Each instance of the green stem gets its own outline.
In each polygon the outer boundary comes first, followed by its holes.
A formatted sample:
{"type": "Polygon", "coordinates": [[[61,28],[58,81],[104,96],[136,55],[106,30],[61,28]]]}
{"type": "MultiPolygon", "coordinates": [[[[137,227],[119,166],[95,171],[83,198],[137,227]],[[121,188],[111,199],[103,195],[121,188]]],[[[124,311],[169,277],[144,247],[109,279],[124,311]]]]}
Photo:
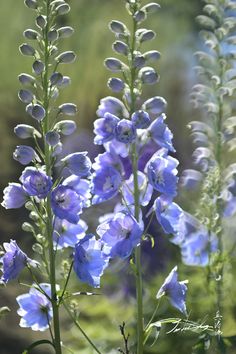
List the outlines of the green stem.
{"type": "MultiPolygon", "coordinates": [[[[49,265],[50,273],[51,295],[51,300],[53,312],[54,345],[56,354],[62,354],[61,345],[60,329],[59,312],[59,305],[57,300],[56,283],[55,258],[55,254],[53,244],[53,216],[51,206],[51,200],[49,195],[46,202],[47,218],[47,223],[46,228],[49,251],[49,265]]],[[[49,101],[50,99],[48,91],[49,87],[49,45],[48,38],[50,15],[50,0],[47,0],[46,7],[46,13],[47,23],[46,27],[44,31],[44,38],[45,48],[44,57],[45,71],[43,79],[44,101],[43,103],[46,114],[43,124],[45,158],[46,172],[48,176],[52,175],[51,161],[51,157],[49,145],[47,144],[45,136],[49,126],[49,101]]]]}
{"type": "Polygon", "coordinates": [[[63,305],[69,316],[72,320],[76,326],[80,331],[85,338],[90,344],[98,354],[102,354],[98,349],[96,346],[84,331],[81,327],[77,320],[75,319],[70,310],[67,306],[63,300],[62,299],[63,305]]]}

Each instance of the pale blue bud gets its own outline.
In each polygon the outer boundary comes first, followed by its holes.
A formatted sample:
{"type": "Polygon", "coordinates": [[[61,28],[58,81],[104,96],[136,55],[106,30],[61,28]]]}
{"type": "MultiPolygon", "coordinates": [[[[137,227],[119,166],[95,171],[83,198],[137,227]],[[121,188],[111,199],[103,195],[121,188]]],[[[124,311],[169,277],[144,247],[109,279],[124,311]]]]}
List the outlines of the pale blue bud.
{"type": "Polygon", "coordinates": [[[56,9],[58,15],[64,15],[70,12],[70,6],[68,4],[64,3],[64,4],[59,5],[56,9]]]}
{"type": "Polygon", "coordinates": [[[34,85],[35,81],[35,78],[32,76],[28,74],[23,73],[19,75],[18,78],[21,84],[24,85],[34,85]]]}
{"type": "Polygon", "coordinates": [[[38,121],[42,121],[44,118],[46,114],[44,107],[39,104],[36,104],[34,105],[31,104],[26,107],[27,114],[28,112],[32,117],[38,121]]]}
{"type": "Polygon", "coordinates": [[[23,43],[19,48],[20,51],[22,55],[30,56],[34,56],[36,52],[34,48],[26,43],[23,43]]]}
{"type": "Polygon", "coordinates": [[[117,78],[110,78],[108,81],[108,87],[114,92],[120,92],[125,88],[125,84],[124,83],[121,79],[117,78]]]}
{"type": "Polygon", "coordinates": [[[129,50],[128,45],[121,41],[117,41],[113,43],[112,47],[114,51],[120,54],[122,54],[126,56],[128,55],[129,50]]]}
{"type": "Polygon", "coordinates": [[[143,54],[146,60],[151,61],[155,61],[159,59],[160,59],[161,55],[160,52],[159,52],[155,50],[151,51],[149,51],[143,54]]]}
{"type": "Polygon", "coordinates": [[[17,161],[23,165],[27,165],[35,159],[38,158],[36,153],[32,147],[23,145],[19,145],[21,146],[17,146],[16,149],[13,154],[13,158],[17,161]]]}
{"type": "Polygon", "coordinates": [[[46,16],[40,15],[36,18],[36,24],[39,28],[43,29],[45,28],[47,24],[47,20],[46,16]]]}
{"type": "Polygon", "coordinates": [[[33,70],[33,72],[37,75],[39,75],[44,71],[45,67],[43,62],[39,60],[36,60],[33,64],[32,66],[33,70]]]}
{"type": "Polygon", "coordinates": [[[70,120],[63,120],[65,121],[60,121],[57,123],[56,124],[54,128],[56,130],[60,133],[66,136],[68,136],[72,134],[76,129],[76,123],[74,121],[70,120]]]}
{"type": "Polygon", "coordinates": [[[54,30],[50,30],[48,33],[48,39],[51,43],[52,42],[58,39],[58,34],[57,30],[53,29],[54,30]]]}
{"type": "Polygon", "coordinates": [[[70,77],[67,76],[63,76],[63,79],[61,83],[58,83],[58,87],[63,88],[64,88],[70,85],[71,84],[71,80],[70,77]]]}
{"type": "Polygon", "coordinates": [[[137,68],[141,68],[145,65],[146,61],[144,57],[144,56],[139,53],[134,55],[136,56],[135,57],[133,63],[133,67],[137,68]]]}
{"type": "Polygon", "coordinates": [[[23,124],[19,124],[14,128],[14,132],[18,137],[22,139],[33,138],[35,136],[39,138],[41,138],[41,134],[33,127],[29,125],[23,124]]]}
{"type": "Polygon", "coordinates": [[[77,112],[77,106],[74,104],[70,103],[67,103],[60,105],[59,108],[60,113],[71,116],[75,115],[77,112]]]}
{"type": "Polygon", "coordinates": [[[156,35],[154,31],[150,30],[142,29],[140,29],[136,31],[136,35],[138,39],[139,39],[141,43],[142,42],[148,41],[154,39],[156,35]]]}
{"type": "Polygon", "coordinates": [[[50,5],[51,7],[55,7],[66,3],[65,2],[64,0],[55,0],[51,2],[50,5]]]}
{"type": "Polygon", "coordinates": [[[128,32],[127,28],[123,23],[119,21],[114,20],[110,22],[109,27],[111,31],[117,34],[125,33],[128,32]]]}
{"type": "Polygon", "coordinates": [[[25,38],[32,40],[36,40],[38,38],[39,34],[37,31],[30,29],[28,29],[24,31],[23,34],[25,38]]]}
{"type": "Polygon", "coordinates": [[[62,53],[57,57],[55,59],[57,62],[67,64],[67,63],[71,63],[75,61],[76,57],[75,53],[71,51],[67,51],[62,53]]]}
{"type": "Polygon", "coordinates": [[[27,7],[33,9],[37,9],[38,5],[36,0],[25,0],[24,2],[27,7]]]}
{"type": "Polygon", "coordinates": [[[32,94],[33,93],[27,90],[20,90],[18,94],[19,99],[24,103],[28,103],[27,104],[33,101],[34,95],[32,94]]]}
{"type": "Polygon", "coordinates": [[[74,29],[72,27],[66,26],[64,27],[62,27],[58,29],[58,34],[60,38],[67,38],[69,37],[74,33],[74,29]]]}
{"type": "Polygon", "coordinates": [[[142,104],[142,109],[146,111],[149,113],[157,115],[156,114],[158,115],[164,112],[166,108],[167,104],[166,100],[162,97],[156,96],[144,102],[143,106],[142,104]]]}
{"type": "Polygon", "coordinates": [[[55,157],[61,154],[63,147],[62,143],[60,141],[55,147],[53,153],[52,152],[52,157],[55,157]]]}
{"type": "Polygon", "coordinates": [[[60,135],[55,131],[50,131],[46,133],[46,141],[48,145],[52,146],[56,146],[60,141],[60,135]]]}
{"type": "Polygon", "coordinates": [[[134,15],[134,17],[135,21],[139,23],[145,20],[146,19],[146,15],[145,11],[141,10],[137,11],[134,15]]]}
{"type": "Polygon", "coordinates": [[[158,75],[155,70],[151,67],[143,67],[139,72],[139,77],[145,85],[146,84],[155,84],[158,80],[158,75]]]}
{"type": "Polygon", "coordinates": [[[123,66],[121,61],[115,58],[108,58],[104,61],[104,65],[110,70],[114,72],[118,72],[122,70],[123,66]]]}
{"type": "Polygon", "coordinates": [[[146,5],[141,9],[141,10],[147,13],[152,13],[160,9],[160,5],[156,3],[150,3],[146,5]]]}
{"type": "Polygon", "coordinates": [[[56,85],[60,85],[62,83],[63,79],[63,75],[61,73],[57,72],[56,72],[52,74],[50,78],[51,85],[55,86],[56,85]]]}

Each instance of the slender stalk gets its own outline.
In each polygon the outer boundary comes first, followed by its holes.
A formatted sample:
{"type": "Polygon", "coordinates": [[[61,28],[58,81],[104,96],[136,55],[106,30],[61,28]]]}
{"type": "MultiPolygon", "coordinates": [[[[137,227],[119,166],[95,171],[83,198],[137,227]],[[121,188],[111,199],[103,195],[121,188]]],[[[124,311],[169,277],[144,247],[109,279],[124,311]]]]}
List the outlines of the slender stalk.
{"type": "Polygon", "coordinates": [[[72,320],[73,322],[80,331],[85,338],[90,344],[98,354],[102,354],[98,349],[96,346],[84,331],[81,327],[77,320],[76,320],[67,306],[63,300],[62,299],[63,305],[69,316],[72,320]]]}
{"type": "MultiPolygon", "coordinates": [[[[49,251],[49,263],[50,273],[51,295],[51,300],[53,312],[54,345],[56,354],[62,354],[61,345],[60,329],[59,314],[59,307],[57,299],[56,287],[55,254],[53,244],[53,215],[52,213],[50,196],[48,196],[46,204],[47,216],[47,224],[46,228],[49,251]]],[[[44,31],[44,41],[45,45],[44,56],[45,71],[43,79],[43,83],[44,97],[43,103],[46,113],[43,126],[44,138],[44,147],[46,171],[47,175],[52,176],[51,159],[50,148],[46,141],[45,135],[48,130],[49,122],[49,99],[50,101],[49,92],[49,45],[48,38],[50,15],[50,0],[47,0],[46,5],[46,12],[47,24],[44,31]]]]}

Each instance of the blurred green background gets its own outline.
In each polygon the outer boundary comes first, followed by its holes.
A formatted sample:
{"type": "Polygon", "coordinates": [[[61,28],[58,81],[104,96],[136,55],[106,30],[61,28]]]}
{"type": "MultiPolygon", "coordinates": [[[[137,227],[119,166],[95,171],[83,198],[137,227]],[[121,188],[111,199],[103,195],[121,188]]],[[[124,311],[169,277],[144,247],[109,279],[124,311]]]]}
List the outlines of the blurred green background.
{"type": "MultiPolygon", "coordinates": [[[[189,95],[195,79],[193,72],[193,53],[200,46],[195,18],[201,11],[202,4],[201,0],[160,0],[161,9],[158,14],[150,16],[146,26],[157,32],[157,38],[144,48],[158,49],[163,55],[156,66],[161,78],[159,83],[144,90],[144,99],[157,95],[165,97],[168,102],[168,124],[174,134],[174,142],[180,162],[180,171],[191,166],[191,157],[192,147],[186,124],[197,117],[190,104],[189,95]]],[[[108,56],[113,56],[111,45],[114,37],[109,31],[107,25],[111,19],[128,20],[123,0],[69,0],[72,12],[61,19],[61,24],[69,24],[75,28],[75,33],[70,39],[63,42],[63,49],[74,50],[78,55],[78,60],[72,65],[63,68],[63,73],[72,77],[72,85],[64,90],[60,98],[61,102],[75,102],[79,108],[79,113],[76,119],[78,126],[78,133],[73,136],[73,149],[88,149],[93,157],[96,152],[92,146],[93,122],[96,118],[96,110],[100,99],[110,93],[106,85],[109,75],[103,65],[103,60],[108,56]]],[[[0,44],[1,48],[0,63],[0,185],[1,192],[9,181],[17,181],[23,168],[11,158],[16,144],[22,143],[14,136],[13,129],[17,123],[30,123],[30,118],[26,116],[23,104],[17,99],[17,92],[20,87],[16,76],[23,72],[31,72],[31,59],[21,56],[18,49],[23,40],[22,33],[24,29],[34,26],[34,13],[25,7],[22,0],[7,0],[0,3],[0,44]]],[[[132,279],[127,266],[113,264],[102,281],[105,295],[97,297],[78,298],[78,305],[82,325],[95,341],[100,343],[103,354],[118,353],[111,348],[118,348],[122,343],[118,327],[124,320],[132,338],[134,317],[134,304],[132,279]],[[125,275],[123,280],[119,277],[121,273],[125,275]]],[[[145,293],[146,313],[150,316],[155,306],[155,295],[163,280],[170,270],[180,260],[179,249],[170,244],[165,236],[160,235],[157,245],[153,251],[148,246],[145,255],[144,266],[147,270],[145,293]]],[[[38,335],[29,330],[20,329],[18,325],[19,318],[15,313],[16,307],[15,296],[26,291],[14,282],[0,292],[0,306],[7,305],[12,309],[12,313],[0,322],[0,354],[20,353],[38,335]]],[[[180,266],[181,279],[191,279],[188,300],[188,307],[191,311],[191,318],[202,319],[212,324],[212,304],[214,300],[210,290],[206,287],[204,270],[180,266]]],[[[21,224],[27,216],[22,210],[8,211],[1,208],[0,237],[2,242],[11,238],[16,239],[23,248],[30,250],[32,243],[31,236],[21,231],[21,224]]],[[[147,353],[172,354],[190,354],[192,345],[197,341],[197,334],[179,333],[166,336],[161,335],[157,345],[147,349],[147,353]]],[[[64,326],[64,340],[76,353],[87,354],[94,352],[86,348],[86,343],[65,317],[64,326]]],[[[226,314],[225,329],[228,335],[236,334],[235,318],[236,314],[236,306],[227,295],[227,287],[232,281],[229,275],[227,279],[225,300],[226,314]]],[[[178,316],[177,312],[170,307],[164,300],[159,311],[159,317],[178,316]]],[[[180,204],[189,211],[194,211],[194,200],[181,193],[180,204]]],[[[96,221],[89,213],[88,218],[91,225],[96,225],[96,221]]],[[[75,291],[79,290],[81,285],[74,280],[73,284],[75,291]]],[[[51,353],[46,347],[34,353],[51,353]]],[[[93,210],[92,215],[98,215],[104,211],[100,209],[93,210]]],[[[217,353],[213,347],[212,353],[217,353]]]]}

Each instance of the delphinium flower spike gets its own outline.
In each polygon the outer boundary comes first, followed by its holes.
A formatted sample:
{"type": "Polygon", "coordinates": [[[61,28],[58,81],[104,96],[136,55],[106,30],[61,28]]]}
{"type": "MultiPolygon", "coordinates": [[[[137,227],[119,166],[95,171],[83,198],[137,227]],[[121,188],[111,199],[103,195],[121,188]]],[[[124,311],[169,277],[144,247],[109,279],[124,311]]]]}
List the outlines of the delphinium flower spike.
{"type": "MultiPolygon", "coordinates": [[[[172,201],[177,193],[177,172],[178,160],[169,155],[175,151],[172,142],[173,136],[166,123],[166,100],[160,96],[156,96],[144,101],[142,95],[144,86],[156,84],[160,77],[151,65],[160,58],[160,53],[154,50],[145,52],[144,47],[146,42],[152,40],[155,36],[154,31],[143,28],[143,23],[151,14],[160,8],[159,4],[151,3],[144,6],[140,0],[126,0],[126,6],[132,22],[131,31],[123,22],[116,20],[111,21],[109,27],[116,37],[112,47],[117,57],[110,57],[105,60],[105,65],[108,70],[120,76],[108,79],[108,86],[113,93],[122,94],[122,99],[111,96],[102,99],[97,111],[98,119],[94,122],[95,144],[104,146],[105,152],[97,156],[93,165],[92,184],[93,204],[98,204],[116,197],[120,199],[113,214],[107,216],[98,226],[97,231],[103,245],[104,254],[111,258],[129,259],[135,268],[137,308],[137,332],[136,337],[137,343],[136,354],[144,353],[143,282],[141,264],[141,246],[147,231],[144,226],[148,223],[148,217],[156,213],[160,225],[165,229],[176,229],[176,238],[182,237],[179,227],[182,222],[184,212],[172,201]],[[150,206],[151,199],[154,195],[158,199],[150,206]],[[143,207],[148,207],[150,212],[145,211],[143,207]]],[[[181,311],[185,313],[185,309],[182,302],[181,311]]],[[[185,300],[186,285],[185,287],[183,301],[185,300]]],[[[174,275],[177,279],[177,269],[174,275]]]]}
{"type": "MultiPolygon", "coordinates": [[[[25,73],[19,74],[19,81],[22,86],[19,92],[18,97],[26,107],[26,111],[29,116],[29,124],[18,124],[14,130],[17,137],[24,140],[29,139],[34,143],[34,147],[26,145],[18,145],[12,157],[25,167],[19,179],[19,183],[11,183],[5,188],[2,206],[8,209],[20,208],[25,205],[26,209],[30,211],[30,222],[24,222],[22,228],[26,231],[32,233],[36,240],[33,249],[41,260],[40,269],[40,282],[34,269],[39,264],[28,257],[18,246],[14,240],[9,243],[4,243],[5,252],[1,260],[3,265],[1,281],[5,283],[18,277],[23,269],[27,268],[32,276],[33,284],[28,294],[24,294],[17,297],[17,301],[20,307],[18,313],[21,317],[20,326],[31,328],[37,331],[43,331],[49,328],[51,336],[51,344],[55,350],[56,354],[62,354],[62,345],[60,329],[59,310],[64,301],[64,295],[69,293],[67,287],[73,266],[80,280],[88,282],[91,286],[98,287],[100,283],[100,278],[108,262],[108,257],[102,254],[100,242],[89,236],[85,237],[87,226],[81,217],[84,208],[89,207],[90,191],[90,177],[91,162],[86,152],[76,152],[61,159],[60,155],[63,151],[63,137],[71,135],[76,129],[75,121],[60,118],[74,116],[77,112],[77,106],[72,103],[57,104],[57,99],[61,90],[70,83],[70,78],[62,74],[63,65],[73,63],[77,56],[71,51],[60,52],[59,47],[61,40],[73,34],[73,28],[66,26],[58,27],[58,17],[65,15],[70,11],[70,7],[65,0],[25,0],[25,5],[35,13],[35,29],[28,29],[23,32],[26,42],[20,46],[21,55],[33,57],[32,74],[25,73]],[[57,269],[58,255],[67,248],[66,261],[68,265],[69,273],[65,270],[63,276],[59,276],[57,269]],[[62,177],[64,169],[70,174],[67,178],[62,177]],[[54,166],[58,167],[58,175],[54,170],[54,166]],[[43,275],[46,281],[41,283],[43,275]],[[92,257],[91,261],[87,260],[92,257]]],[[[80,326],[77,326],[95,350],[99,353],[96,347],[82,330],[80,326]]]]}

